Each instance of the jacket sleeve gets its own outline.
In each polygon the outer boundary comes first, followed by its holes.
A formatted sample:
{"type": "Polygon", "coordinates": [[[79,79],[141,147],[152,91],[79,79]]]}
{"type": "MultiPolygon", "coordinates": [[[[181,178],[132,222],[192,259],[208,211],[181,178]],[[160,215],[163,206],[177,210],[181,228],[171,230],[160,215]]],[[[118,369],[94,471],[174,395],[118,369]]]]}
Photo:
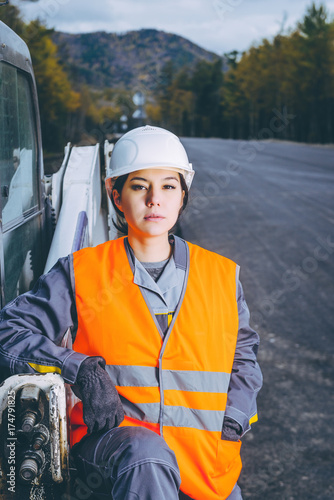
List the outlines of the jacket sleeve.
{"type": "Polygon", "coordinates": [[[257,362],[257,354],[259,343],[259,336],[249,325],[249,320],[250,316],[248,307],[245,300],[241,283],[238,281],[238,305],[239,327],[235,355],[231,375],[227,398],[227,403],[225,415],[225,419],[231,419],[236,422],[241,426],[241,436],[245,434],[250,428],[251,424],[257,421],[257,409],[256,400],[257,394],[262,386],[262,374],[259,366],[257,362]]]}
{"type": "Polygon", "coordinates": [[[32,290],[16,298],[6,306],[0,313],[0,366],[2,378],[19,373],[38,373],[55,372],[60,373],[66,382],[74,383],[81,363],[87,356],[61,346],[62,339],[69,328],[74,335],[77,327],[77,316],[74,291],[74,280],[72,270],[72,257],[68,256],[59,260],[53,268],[39,279],[32,290]]]}

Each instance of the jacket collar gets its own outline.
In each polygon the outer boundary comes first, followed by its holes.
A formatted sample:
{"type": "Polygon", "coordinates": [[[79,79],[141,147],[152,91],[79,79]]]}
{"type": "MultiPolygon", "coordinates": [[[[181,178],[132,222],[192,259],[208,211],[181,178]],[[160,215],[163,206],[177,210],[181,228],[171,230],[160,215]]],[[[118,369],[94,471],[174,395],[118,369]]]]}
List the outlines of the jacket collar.
{"type": "Polygon", "coordinates": [[[186,270],[186,248],[184,240],[174,235],[170,235],[169,239],[174,248],[173,249],[173,253],[166,266],[162,274],[159,278],[157,282],[150,276],[140,261],[135,256],[126,236],[124,240],[124,245],[134,277],[134,283],[157,293],[163,298],[163,294],[179,284],[179,278],[175,268],[186,270]]]}

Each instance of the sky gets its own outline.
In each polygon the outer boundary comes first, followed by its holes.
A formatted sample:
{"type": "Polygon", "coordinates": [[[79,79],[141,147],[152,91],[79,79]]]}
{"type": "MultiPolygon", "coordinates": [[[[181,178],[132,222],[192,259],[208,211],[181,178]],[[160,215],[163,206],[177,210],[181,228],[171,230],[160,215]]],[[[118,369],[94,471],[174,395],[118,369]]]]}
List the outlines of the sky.
{"type": "MultiPolygon", "coordinates": [[[[13,0],[9,3],[19,6],[26,21],[40,17],[50,28],[71,33],[80,33],[98,31],[122,33],[143,28],[153,28],[180,35],[206,49],[221,55],[232,50],[245,51],[252,45],[261,43],[262,38],[273,38],[284,26],[284,30],[295,27],[298,21],[302,20],[307,8],[313,0],[139,0],[13,0]]],[[[331,20],[334,16],[334,0],[322,1],[330,15],[331,20]]],[[[316,0],[316,4],[322,3],[316,0]]]]}

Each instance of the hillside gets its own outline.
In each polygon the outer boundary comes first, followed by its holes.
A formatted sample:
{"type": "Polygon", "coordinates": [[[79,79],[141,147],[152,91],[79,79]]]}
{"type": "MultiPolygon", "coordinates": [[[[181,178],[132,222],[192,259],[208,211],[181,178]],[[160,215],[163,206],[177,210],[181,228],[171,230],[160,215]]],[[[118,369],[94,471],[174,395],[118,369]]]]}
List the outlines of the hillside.
{"type": "Polygon", "coordinates": [[[73,82],[84,83],[93,88],[100,89],[107,87],[121,87],[132,90],[140,85],[152,90],[159,84],[161,70],[168,61],[172,61],[176,72],[185,65],[193,66],[200,60],[211,62],[219,57],[215,54],[207,51],[186,39],[177,35],[153,29],[143,29],[122,34],[99,32],[80,34],[71,34],[60,32],[54,32],[53,39],[58,46],[60,59],[68,69],[73,82]]]}

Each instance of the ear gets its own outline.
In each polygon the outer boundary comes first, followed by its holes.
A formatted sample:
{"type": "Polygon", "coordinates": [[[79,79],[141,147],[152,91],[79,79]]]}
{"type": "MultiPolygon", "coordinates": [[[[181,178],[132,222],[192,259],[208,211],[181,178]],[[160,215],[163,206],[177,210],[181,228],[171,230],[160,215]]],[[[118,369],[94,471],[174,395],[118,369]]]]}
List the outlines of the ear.
{"type": "Polygon", "coordinates": [[[122,211],[121,196],[119,192],[115,189],[114,190],[113,188],[112,193],[113,200],[117,208],[121,211],[122,211]]]}

